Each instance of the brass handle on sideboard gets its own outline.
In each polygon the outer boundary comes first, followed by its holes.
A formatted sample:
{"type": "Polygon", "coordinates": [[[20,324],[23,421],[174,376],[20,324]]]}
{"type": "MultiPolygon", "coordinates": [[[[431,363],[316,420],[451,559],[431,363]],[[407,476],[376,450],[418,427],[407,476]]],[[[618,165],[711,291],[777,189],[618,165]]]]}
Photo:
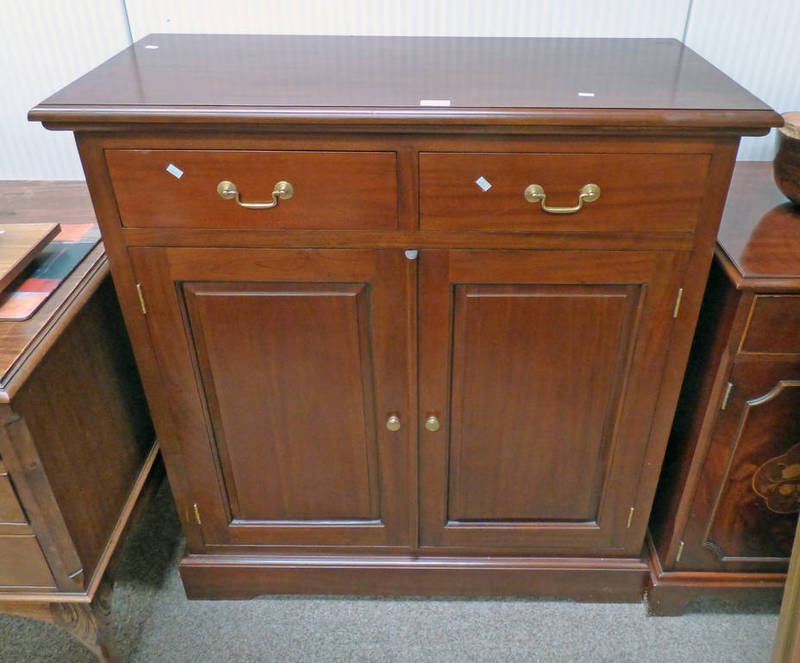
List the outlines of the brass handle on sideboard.
{"type": "Polygon", "coordinates": [[[236,185],[232,181],[222,180],[217,186],[217,192],[222,198],[227,200],[234,199],[239,206],[249,209],[270,209],[276,207],[281,199],[285,200],[292,198],[294,192],[292,184],[286,181],[280,181],[275,184],[273,188],[271,202],[242,202],[239,191],[236,185]]]}
{"type": "Polygon", "coordinates": [[[592,183],[588,183],[581,188],[578,195],[578,201],[577,205],[570,207],[551,207],[546,205],[546,195],[543,187],[537,184],[532,184],[527,187],[524,192],[525,200],[531,203],[535,203],[540,202],[542,210],[548,213],[555,214],[570,214],[578,212],[583,206],[584,202],[589,203],[595,201],[600,197],[601,191],[599,186],[592,183]]]}

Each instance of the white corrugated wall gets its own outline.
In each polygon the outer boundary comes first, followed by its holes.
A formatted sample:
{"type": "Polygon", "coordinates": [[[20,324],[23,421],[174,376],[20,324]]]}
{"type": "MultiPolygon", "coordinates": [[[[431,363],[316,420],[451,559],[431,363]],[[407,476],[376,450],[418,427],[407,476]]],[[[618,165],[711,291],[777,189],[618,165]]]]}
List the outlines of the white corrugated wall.
{"type": "MultiPolygon", "coordinates": [[[[800,56],[793,38],[800,34],[800,2],[796,0],[771,0],[757,3],[750,0],[543,0],[406,0],[397,3],[380,0],[217,0],[60,0],[0,0],[3,13],[0,28],[0,179],[66,179],[83,177],[70,133],[50,132],[25,120],[28,108],[140,37],[153,32],[217,32],[238,33],[631,37],[674,37],[680,39],[779,111],[800,110],[800,56]]],[[[743,140],[740,159],[770,159],[774,152],[774,136],[743,140]]]]}

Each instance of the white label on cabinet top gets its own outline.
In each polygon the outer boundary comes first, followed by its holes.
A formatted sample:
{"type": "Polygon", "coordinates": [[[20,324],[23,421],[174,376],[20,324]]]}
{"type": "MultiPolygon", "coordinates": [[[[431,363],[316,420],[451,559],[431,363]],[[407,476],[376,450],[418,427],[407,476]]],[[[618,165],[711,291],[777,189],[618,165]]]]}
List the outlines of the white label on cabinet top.
{"type": "Polygon", "coordinates": [[[178,179],[180,179],[184,173],[181,169],[171,163],[166,167],[166,171],[178,179]]]}
{"type": "Polygon", "coordinates": [[[420,106],[430,106],[447,107],[451,106],[451,99],[421,99],[419,103],[420,106]]]}
{"type": "Polygon", "coordinates": [[[492,185],[485,177],[481,176],[475,181],[478,186],[480,188],[485,192],[489,190],[492,186],[492,185]]]}

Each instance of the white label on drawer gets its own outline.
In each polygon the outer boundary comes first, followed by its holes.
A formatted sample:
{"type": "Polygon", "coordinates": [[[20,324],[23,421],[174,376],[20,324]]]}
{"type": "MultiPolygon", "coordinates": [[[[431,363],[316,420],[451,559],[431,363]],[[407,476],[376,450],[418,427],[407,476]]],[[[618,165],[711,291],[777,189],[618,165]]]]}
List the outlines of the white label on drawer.
{"type": "Polygon", "coordinates": [[[592,92],[578,92],[578,96],[583,97],[594,97],[596,93],[592,92]]]}
{"type": "Polygon", "coordinates": [[[171,163],[166,167],[166,171],[178,179],[180,179],[184,173],[181,169],[171,163]]]}
{"type": "Polygon", "coordinates": [[[478,186],[480,188],[485,192],[489,190],[493,186],[485,177],[481,176],[475,181],[478,186]]]}
{"type": "Polygon", "coordinates": [[[420,106],[430,106],[447,107],[451,106],[451,99],[421,99],[419,103],[420,106]]]}

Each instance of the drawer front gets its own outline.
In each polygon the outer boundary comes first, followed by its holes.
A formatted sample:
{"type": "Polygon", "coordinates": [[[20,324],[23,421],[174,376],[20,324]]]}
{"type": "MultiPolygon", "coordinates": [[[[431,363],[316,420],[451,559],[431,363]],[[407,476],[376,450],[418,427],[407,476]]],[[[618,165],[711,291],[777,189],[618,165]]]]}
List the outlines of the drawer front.
{"type": "Polygon", "coordinates": [[[800,295],[756,295],[753,301],[750,313],[750,318],[740,348],[742,353],[775,353],[800,354],[800,295]]]}
{"type": "Polygon", "coordinates": [[[0,460],[0,526],[7,525],[28,524],[24,513],[19,503],[10,479],[3,463],[0,460]]]}
{"type": "Polygon", "coordinates": [[[127,227],[174,227],[191,228],[384,230],[397,228],[397,181],[395,152],[338,152],[112,149],[105,152],[122,224],[127,227]],[[278,199],[278,205],[270,209],[249,209],[241,206],[233,199],[222,199],[217,190],[221,180],[234,183],[243,203],[272,202],[272,193],[277,182],[289,182],[293,189],[292,198],[278,199]]]}
{"type": "Polygon", "coordinates": [[[34,535],[12,535],[10,536],[0,536],[0,588],[54,588],[55,584],[47,563],[34,535]]]}
{"type": "Polygon", "coordinates": [[[427,230],[446,230],[610,232],[690,232],[694,230],[702,203],[710,156],[701,154],[576,154],[498,153],[419,153],[420,182],[421,228],[427,230]],[[540,202],[528,202],[524,196],[527,186],[537,184],[544,190],[546,207],[576,207],[580,190],[588,183],[600,186],[600,197],[573,213],[547,213],[540,202]]]}

